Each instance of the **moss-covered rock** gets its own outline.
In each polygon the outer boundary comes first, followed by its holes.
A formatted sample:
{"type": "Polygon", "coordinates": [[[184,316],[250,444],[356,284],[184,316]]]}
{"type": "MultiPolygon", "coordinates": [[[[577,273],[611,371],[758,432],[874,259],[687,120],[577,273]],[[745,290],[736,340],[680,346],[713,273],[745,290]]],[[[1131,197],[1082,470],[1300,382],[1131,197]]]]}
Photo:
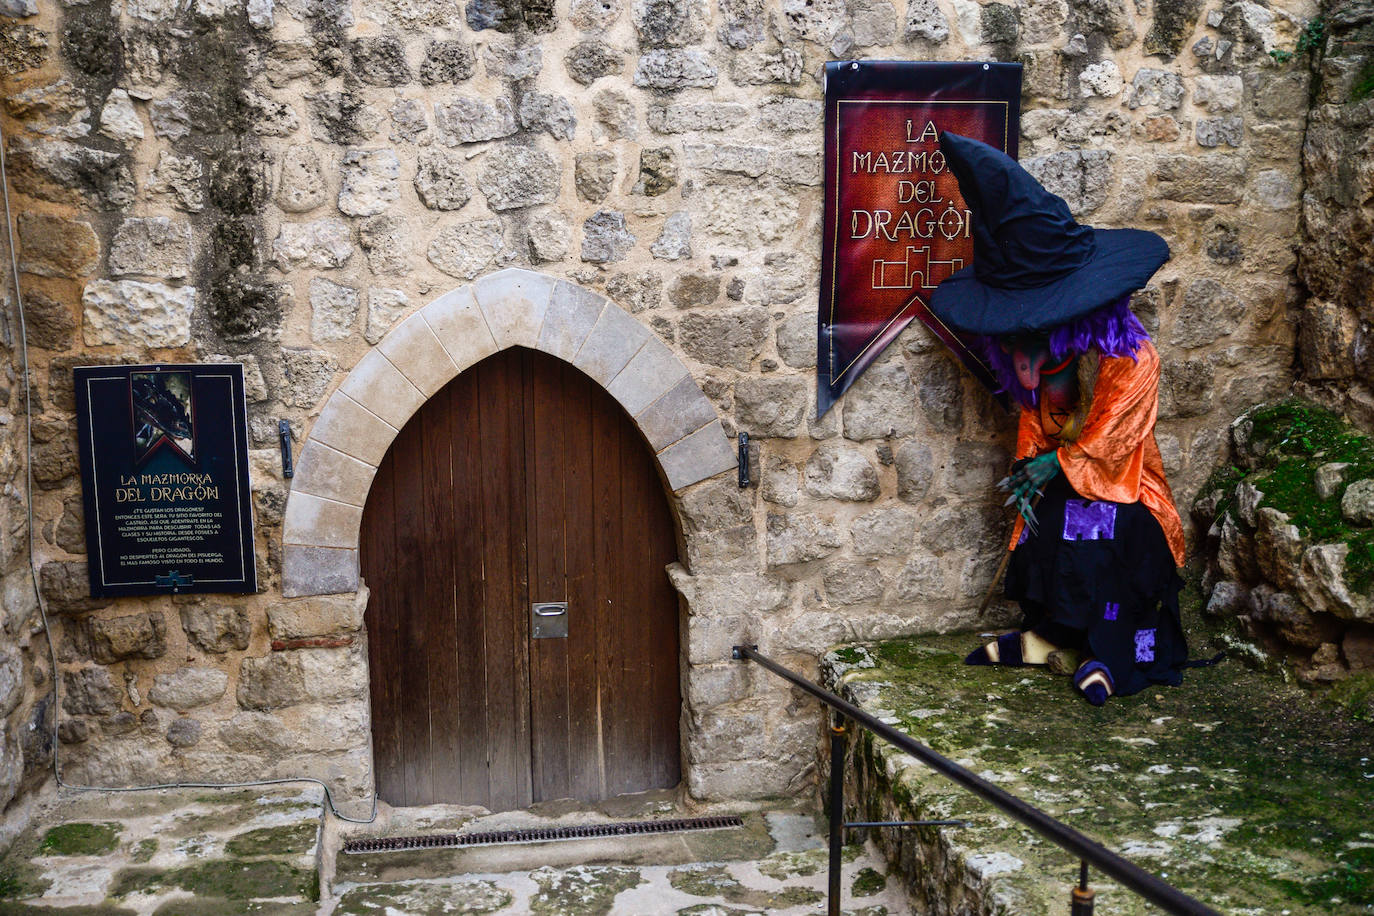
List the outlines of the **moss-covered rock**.
{"type": "MultiPolygon", "coordinates": [[[[979,640],[972,634],[870,645],[876,669],[849,672],[842,689],[866,708],[888,710],[904,732],[1131,859],[1195,897],[1226,911],[1317,913],[1374,906],[1366,811],[1374,726],[1348,716],[1279,678],[1232,663],[1190,671],[1182,687],[1152,689],[1093,708],[1074,695],[1069,679],[1042,670],[964,666],[960,657],[979,640]]],[[[867,735],[857,742],[854,792],[863,816],[878,818],[956,817],[968,822],[966,829],[885,831],[875,839],[900,857],[908,886],[934,912],[994,912],[997,899],[1012,912],[1038,912],[1067,898],[1074,871],[1061,850],[1016,825],[976,797],[867,735]]],[[[1106,882],[1096,882],[1099,902],[1114,913],[1145,912],[1140,898],[1106,882]]]]}
{"type": "Polygon", "coordinates": [[[642,878],[638,869],[624,866],[580,866],[558,872],[546,867],[533,872],[530,876],[541,889],[530,900],[531,911],[536,914],[547,914],[561,916],[598,916],[609,912],[618,893],[641,884],[642,878]]]}
{"type": "Polygon", "coordinates": [[[874,869],[865,866],[854,878],[851,889],[852,896],[857,897],[873,896],[885,889],[887,882],[886,876],[874,869]]]}
{"type": "Polygon", "coordinates": [[[241,857],[276,856],[293,856],[310,854],[315,848],[319,831],[318,823],[304,823],[255,829],[233,837],[226,843],[225,851],[230,855],[241,857]]]}
{"type": "Polygon", "coordinates": [[[342,895],[333,913],[337,916],[366,916],[380,912],[427,913],[441,913],[462,916],[497,912],[508,908],[514,899],[509,892],[488,881],[465,880],[453,882],[418,883],[371,885],[354,888],[342,895]]]}
{"type": "Polygon", "coordinates": [[[176,869],[127,868],[116,874],[110,895],[117,898],[136,893],[150,893],[162,888],[179,887],[201,898],[220,898],[228,900],[249,900],[302,897],[308,900],[319,900],[319,880],[316,872],[273,860],[246,861],[211,860],[176,869]]]}
{"type": "Polygon", "coordinates": [[[82,856],[99,855],[112,851],[117,845],[121,826],[117,823],[84,823],[78,822],[58,825],[48,830],[39,846],[38,854],[50,856],[82,856]]]}

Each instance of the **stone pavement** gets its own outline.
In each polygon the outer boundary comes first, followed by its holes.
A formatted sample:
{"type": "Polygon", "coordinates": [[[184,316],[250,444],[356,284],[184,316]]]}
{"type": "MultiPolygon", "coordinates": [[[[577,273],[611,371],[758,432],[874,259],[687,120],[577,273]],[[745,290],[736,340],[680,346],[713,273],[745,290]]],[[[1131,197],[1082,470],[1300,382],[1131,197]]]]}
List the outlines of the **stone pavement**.
{"type": "Polygon", "coordinates": [[[242,913],[315,914],[319,897],[319,863],[323,792],[317,787],[283,786],[232,790],[188,789],[116,793],[68,793],[46,804],[0,862],[0,914],[6,916],[230,916],[242,913]]]}
{"type": "MultiPolygon", "coordinates": [[[[405,916],[488,913],[563,916],[726,916],[763,913],[790,916],[824,913],[827,859],[821,821],[804,809],[782,803],[764,811],[742,806],[684,810],[672,793],[647,793],[590,806],[558,801],[524,811],[489,814],[481,809],[444,806],[393,810],[381,804],[377,822],[351,826],[325,816],[321,789],[279,786],[236,790],[185,789],[129,793],[65,793],[42,804],[33,822],[0,861],[0,916],[232,916],[246,913],[405,916]],[[343,841],[352,836],[408,836],[573,825],[740,813],[744,827],[672,834],[363,854],[340,854],[343,841]]],[[[911,912],[899,881],[889,880],[885,864],[859,846],[845,848],[843,909],[848,916],[895,916],[911,912]]]]}
{"type": "MultiPolygon", "coordinates": [[[[464,913],[538,914],[558,916],[738,916],[763,913],[790,916],[824,913],[828,869],[822,822],[798,807],[775,807],[765,812],[738,805],[682,811],[669,793],[648,793],[590,806],[557,801],[526,811],[481,816],[469,809],[437,807],[382,813],[381,825],[343,831],[368,836],[404,836],[462,831],[472,832],[731,813],[742,814],[743,828],[601,839],[337,856],[331,876],[332,894],[321,907],[321,915],[464,913]]],[[[889,881],[885,863],[859,846],[845,848],[842,907],[849,916],[895,916],[912,912],[898,881],[889,881]]]]}

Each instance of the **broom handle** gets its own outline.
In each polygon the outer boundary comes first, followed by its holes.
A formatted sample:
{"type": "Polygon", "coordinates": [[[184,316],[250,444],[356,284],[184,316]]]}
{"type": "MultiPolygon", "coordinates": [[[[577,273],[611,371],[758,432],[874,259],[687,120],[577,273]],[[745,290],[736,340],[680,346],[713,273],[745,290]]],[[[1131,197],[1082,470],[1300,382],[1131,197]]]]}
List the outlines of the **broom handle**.
{"type": "MultiPolygon", "coordinates": [[[[980,619],[991,603],[998,586],[1001,581],[1009,563],[1014,547],[1009,547],[1004,554],[976,614],[980,619]]],[[[1032,513],[1038,505],[1042,495],[1036,494],[1031,503],[1032,513]]]]}

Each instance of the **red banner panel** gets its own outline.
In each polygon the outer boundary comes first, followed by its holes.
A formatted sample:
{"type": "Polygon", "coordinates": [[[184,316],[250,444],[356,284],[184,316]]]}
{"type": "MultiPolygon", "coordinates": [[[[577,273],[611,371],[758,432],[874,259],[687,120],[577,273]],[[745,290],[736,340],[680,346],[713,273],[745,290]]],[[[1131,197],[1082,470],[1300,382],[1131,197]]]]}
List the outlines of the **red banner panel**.
{"type": "Polygon", "coordinates": [[[997,386],[989,371],[956,332],[942,324],[927,308],[930,295],[941,280],[972,262],[972,220],[939,147],[938,136],[943,130],[975,138],[1017,157],[1021,65],[1008,63],[945,63],[844,61],[826,64],[824,242],[818,326],[818,417],[823,415],[912,320],[919,317],[990,390],[997,386]]]}

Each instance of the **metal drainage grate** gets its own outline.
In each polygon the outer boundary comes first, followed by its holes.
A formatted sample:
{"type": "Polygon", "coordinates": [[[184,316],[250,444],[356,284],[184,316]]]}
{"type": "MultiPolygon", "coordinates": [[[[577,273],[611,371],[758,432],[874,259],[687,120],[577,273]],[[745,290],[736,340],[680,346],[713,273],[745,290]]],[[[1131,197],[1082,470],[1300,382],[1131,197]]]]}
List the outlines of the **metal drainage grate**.
{"type": "Polygon", "coordinates": [[[672,819],[547,828],[422,836],[358,839],[347,841],[341,851],[354,854],[433,848],[447,848],[471,846],[538,842],[708,830],[743,827],[742,819],[737,816],[717,816],[700,818],[672,819]]]}

